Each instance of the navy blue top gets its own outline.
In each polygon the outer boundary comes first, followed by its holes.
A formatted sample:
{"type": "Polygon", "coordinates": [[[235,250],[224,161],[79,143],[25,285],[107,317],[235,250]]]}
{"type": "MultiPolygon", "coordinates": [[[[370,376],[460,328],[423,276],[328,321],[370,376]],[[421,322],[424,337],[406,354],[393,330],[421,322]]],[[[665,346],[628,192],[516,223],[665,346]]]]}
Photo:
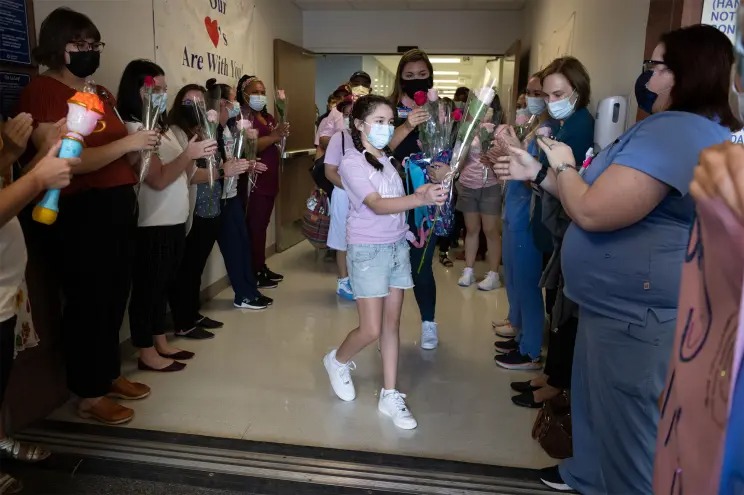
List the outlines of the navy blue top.
{"type": "Polygon", "coordinates": [[[601,315],[634,324],[644,325],[650,309],[662,323],[676,318],[681,271],[689,236],[689,230],[694,217],[694,202],[687,192],[702,149],[730,139],[730,130],[707,118],[688,112],[666,111],[652,116],[636,124],[596,157],[586,171],[583,179],[591,186],[611,164],[622,165],[642,172],[668,185],[672,190],[652,212],[640,221],[628,227],[610,232],[588,232],[573,224],[569,227],[563,242],[562,260],[566,295],[582,307],[601,315]]]}

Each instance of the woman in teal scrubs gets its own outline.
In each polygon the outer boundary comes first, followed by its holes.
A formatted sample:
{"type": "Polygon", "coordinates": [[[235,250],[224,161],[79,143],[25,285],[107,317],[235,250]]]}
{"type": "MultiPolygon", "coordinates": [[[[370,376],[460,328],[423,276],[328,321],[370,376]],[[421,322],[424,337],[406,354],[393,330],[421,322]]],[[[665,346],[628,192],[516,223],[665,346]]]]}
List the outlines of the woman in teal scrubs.
{"type": "MultiPolygon", "coordinates": [[[[730,41],[714,27],[698,25],[669,32],[662,37],[635,86],[639,107],[653,115],[635,125],[595,158],[581,174],[572,150],[549,138],[539,142],[551,164],[542,187],[557,194],[572,221],[564,239],[562,259],[566,295],[579,304],[580,312],[572,381],[573,458],[543,472],[541,477],[548,486],[563,491],[573,489],[586,494],[652,494],[653,462],[659,416],[657,402],[664,384],[675,328],[681,270],[694,213],[694,202],[687,192],[702,149],[726,140],[739,125],[727,102],[733,56],[730,41]]],[[[518,179],[533,179],[542,167],[527,153],[515,148],[511,162],[504,164],[506,175],[518,179]]]]}

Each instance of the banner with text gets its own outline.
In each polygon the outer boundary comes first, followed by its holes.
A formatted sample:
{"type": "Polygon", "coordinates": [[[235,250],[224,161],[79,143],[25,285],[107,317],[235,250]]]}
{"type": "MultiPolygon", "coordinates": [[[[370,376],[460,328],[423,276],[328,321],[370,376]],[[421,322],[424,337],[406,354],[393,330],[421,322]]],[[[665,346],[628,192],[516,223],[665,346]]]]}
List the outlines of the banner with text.
{"type": "Polygon", "coordinates": [[[204,84],[209,78],[216,78],[218,82],[234,85],[243,74],[254,74],[256,60],[253,23],[255,7],[254,0],[158,0],[154,5],[155,41],[156,62],[163,67],[168,78],[169,93],[174,95],[179,88],[188,83],[204,84]]]}
{"type": "MultiPolygon", "coordinates": [[[[737,10],[740,4],[740,0],[704,0],[703,9],[703,13],[701,23],[711,25],[715,27],[728,36],[728,37],[735,44],[736,22],[736,17],[737,10]]],[[[740,144],[744,144],[744,130],[736,133],[732,134],[732,142],[740,144]]]]}

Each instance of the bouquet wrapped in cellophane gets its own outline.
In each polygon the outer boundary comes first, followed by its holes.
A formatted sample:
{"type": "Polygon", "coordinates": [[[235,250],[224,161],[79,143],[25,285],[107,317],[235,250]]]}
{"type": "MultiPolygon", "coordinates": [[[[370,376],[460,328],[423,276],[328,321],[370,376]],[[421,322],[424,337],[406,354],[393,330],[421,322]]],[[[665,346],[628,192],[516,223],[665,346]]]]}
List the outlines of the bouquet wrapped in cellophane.
{"type": "MultiPolygon", "coordinates": [[[[259,135],[258,130],[251,127],[245,128],[244,151],[245,153],[244,158],[249,161],[257,161],[257,146],[259,135]]],[[[245,203],[247,208],[251,193],[256,184],[257,174],[254,167],[247,172],[247,183],[245,203]]]]}
{"type": "MultiPolygon", "coordinates": [[[[287,117],[288,105],[288,101],[285,90],[277,89],[276,91],[275,104],[277,116],[279,124],[283,124],[288,122],[287,117]]],[[[283,136],[280,142],[280,157],[283,158],[286,147],[287,136],[283,136]]]]}
{"type": "Polygon", "coordinates": [[[497,76],[486,67],[481,84],[470,92],[460,124],[456,142],[454,146],[450,165],[451,171],[444,177],[443,184],[452,194],[452,186],[455,178],[460,171],[467,158],[469,150],[474,138],[478,134],[487,112],[496,95],[495,87],[497,82],[497,76]]]}
{"type": "MultiPolygon", "coordinates": [[[[228,159],[233,158],[239,160],[245,158],[246,140],[246,132],[252,128],[252,122],[248,119],[244,118],[242,117],[236,121],[234,142],[232,150],[225,150],[228,159]]],[[[225,190],[231,190],[238,179],[238,177],[234,176],[225,178],[225,190]]]]}
{"type": "Polygon", "coordinates": [[[414,99],[417,105],[426,109],[430,116],[429,120],[423,123],[418,126],[420,147],[426,158],[430,161],[442,161],[437,159],[443,152],[450,149],[452,144],[452,132],[454,124],[452,109],[446,102],[440,100],[436,89],[431,88],[427,93],[421,91],[416,93],[414,99]]]}
{"type": "MultiPolygon", "coordinates": [[[[217,131],[219,124],[220,103],[219,98],[211,98],[206,101],[200,96],[193,97],[193,105],[202,139],[217,139],[217,131]]],[[[213,188],[217,177],[218,159],[217,151],[214,154],[206,158],[208,175],[208,181],[210,188],[213,188]]]]}
{"type": "MultiPolygon", "coordinates": [[[[160,105],[153,101],[155,82],[153,77],[147,76],[144,81],[144,90],[142,98],[142,115],[141,122],[143,130],[156,130],[159,126],[158,118],[160,114],[160,105]]],[[[153,150],[144,150],[140,152],[139,184],[143,183],[149,172],[153,150]]]]}

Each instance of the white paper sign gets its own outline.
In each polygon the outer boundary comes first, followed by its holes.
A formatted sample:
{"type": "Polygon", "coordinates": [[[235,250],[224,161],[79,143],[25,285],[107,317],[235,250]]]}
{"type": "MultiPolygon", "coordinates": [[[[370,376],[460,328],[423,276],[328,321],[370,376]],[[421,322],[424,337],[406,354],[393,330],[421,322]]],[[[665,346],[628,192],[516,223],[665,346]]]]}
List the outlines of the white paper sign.
{"type": "MultiPolygon", "coordinates": [[[[736,16],[737,10],[740,4],[740,0],[704,0],[703,13],[701,23],[711,25],[715,27],[728,36],[733,45],[735,41],[736,25],[736,16]]],[[[744,130],[731,135],[732,142],[740,144],[744,144],[744,130]]]]}
{"type": "Polygon", "coordinates": [[[185,84],[192,83],[203,85],[209,78],[216,78],[219,83],[234,85],[243,74],[254,74],[256,57],[252,23],[255,9],[255,0],[159,0],[154,3],[156,62],[163,67],[168,78],[169,93],[173,94],[185,84]]]}

